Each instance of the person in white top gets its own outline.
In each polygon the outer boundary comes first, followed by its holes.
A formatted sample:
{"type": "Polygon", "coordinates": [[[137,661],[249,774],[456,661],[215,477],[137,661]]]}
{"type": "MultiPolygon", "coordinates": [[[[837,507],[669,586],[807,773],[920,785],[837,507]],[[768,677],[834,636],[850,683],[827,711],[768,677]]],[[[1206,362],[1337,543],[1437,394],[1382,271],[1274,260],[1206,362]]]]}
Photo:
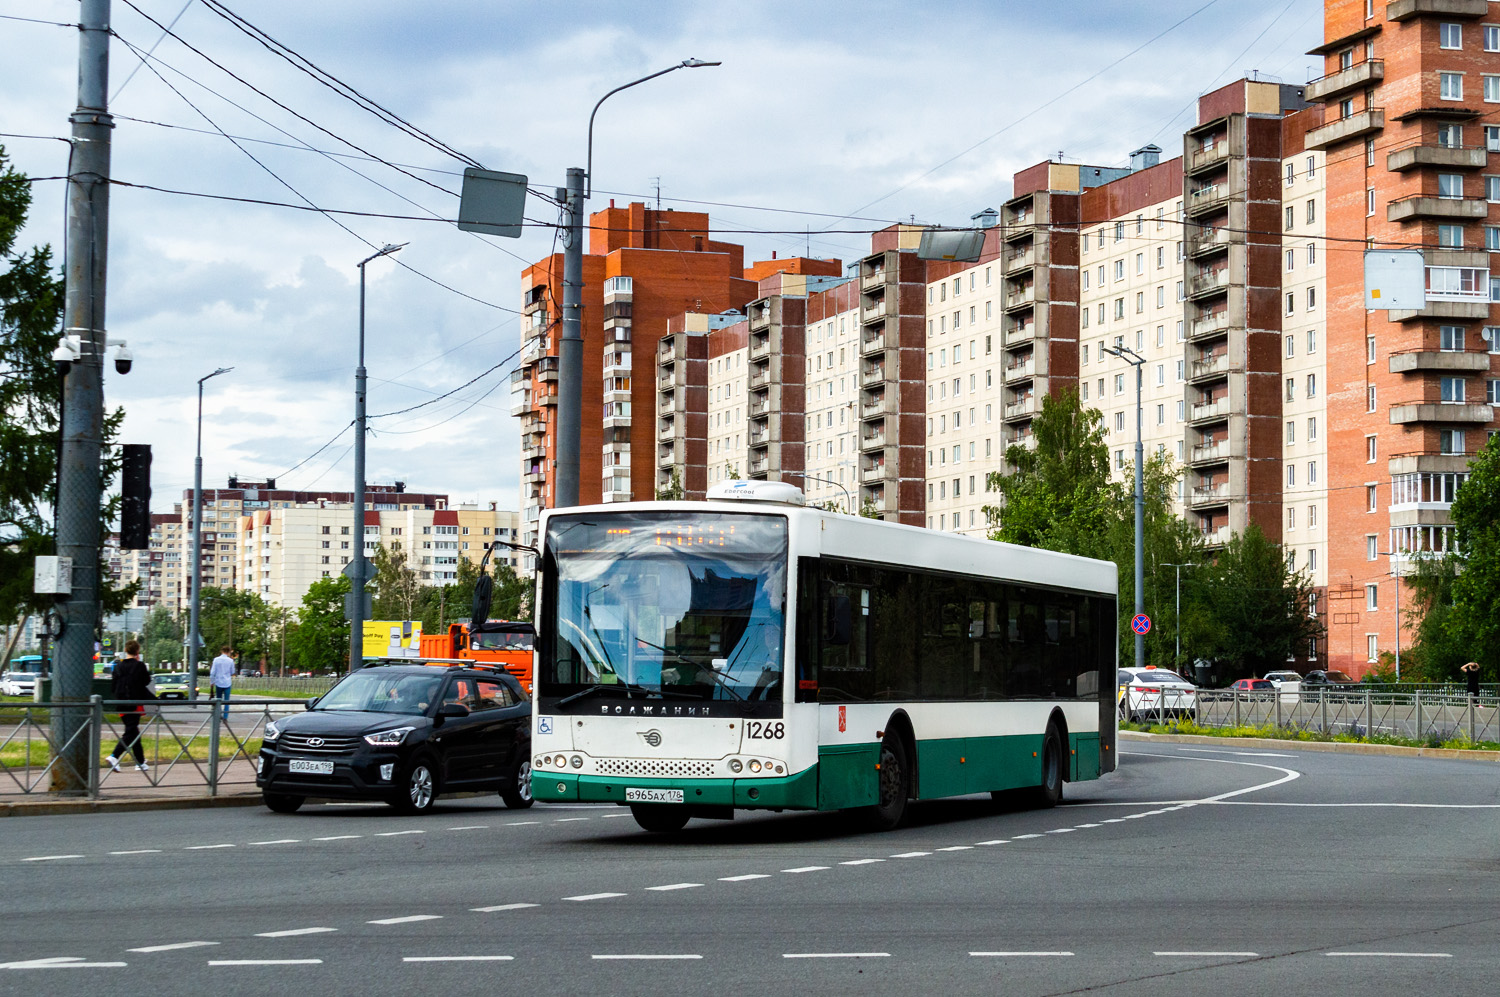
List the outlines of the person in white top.
{"type": "Polygon", "coordinates": [[[213,659],[209,673],[212,698],[220,698],[224,701],[223,710],[223,720],[229,720],[229,701],[235,666],[234,652],[230,646],[226,645],[221,648],[221,653],[213,659]]]}

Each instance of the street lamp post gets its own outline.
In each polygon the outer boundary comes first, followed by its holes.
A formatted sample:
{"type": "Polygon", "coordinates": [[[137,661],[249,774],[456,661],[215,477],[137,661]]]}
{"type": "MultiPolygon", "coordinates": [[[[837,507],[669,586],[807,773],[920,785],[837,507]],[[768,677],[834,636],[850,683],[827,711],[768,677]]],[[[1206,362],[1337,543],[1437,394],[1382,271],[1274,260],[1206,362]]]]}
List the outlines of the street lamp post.
{"type": "Polygon", "coordinates": [[[568,168],[567,187],[558,194],[563,201],[564,259],[562,317],[558,348],[559,396],[556,443],[554,508],[578,505],[581,440],[582,354],[581,307],[584,203],[591,192],[592,134],[594,119],[603,102],[618,92],[679,69],[717,66],[722,63],[689,58],[675,65],[614,88],[596,102],[589,118],[585,169],[568,168]]]}
{"type": "Polygon", "coordinates": [[[1180,626],[1180,568],[1185,567],[1198,567],[1198,562],[1175,563],[1169,562],[1163,565],[1174,567],[1176,576],[1175,583],[1174,625],[1175,637],[1174,671],[1181,668],[1180,626]]]}
{"type": "Polygon", "coordinates": [[[353,506],[354,510],[350,612],[350,671],[359,669],[363,656],[363,623],[366,561],[363,554],[364,544],[366,401],[365,337],[366,265],[377,258],[393,254],[403,248],[408,243],[386,245],[358,263],[360,278],[358,342],[358,361],[355,373],[355,421],[353,506]]]}
{"type": "Polygon", "coordinates": [[[209,379],[233,371],[233,367],[222,367],[198,379],[197,423],[193,496],[191,516],[192,526],[192,557],[190,579],[190,620],[186,653],[189,676],[188,695],[190,700],[197,700],[197,687],[199,652],[201,641],[199,630],[201,602],[202,502],[202,415],[204,384],[209,379]]]}
{"type": "MultiPolygon", "coordinates": [[[[1142,395],[1142,375],[1145,359],[1133,350],[1122,345],[1114,348],[1105,348],[1105,352],[1109,353],[1134,366],[1136,377],[1136,429],[1134,491],[1134,537],[1135,553],[1134,566],[1135,616],[1144,614],[1144,554],[1143,550],[1144,528],[1142,395]]],[[[1135,667],[1145,667],[1144,633],[1135,631],[1135,667]]]]}

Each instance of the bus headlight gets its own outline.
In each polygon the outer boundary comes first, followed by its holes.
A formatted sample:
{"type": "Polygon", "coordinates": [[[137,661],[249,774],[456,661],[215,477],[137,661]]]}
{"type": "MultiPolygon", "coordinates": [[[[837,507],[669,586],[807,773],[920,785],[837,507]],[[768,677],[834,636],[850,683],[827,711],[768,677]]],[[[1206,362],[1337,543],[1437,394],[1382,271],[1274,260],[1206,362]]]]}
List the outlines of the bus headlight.
{"type": "Polygon", "coordinates": [[[753,774],[761,772],[762,765],[759,760],[752,759],[749,763],[748,767],[750,772],[753,774]]]}
{"type": "Polygon", "coordinates": [[[570,762],[572,769],[581,769],[583,766],[583,759],[579,756],[576,755],[571,758],[570,762]]]}
{"type": "Polygon", "coordinates": [[[728,766],[731,772],[737,774],[741,772],[743,768],[742,762],[738,758],[734,759],[729,759],[728,766]]]}

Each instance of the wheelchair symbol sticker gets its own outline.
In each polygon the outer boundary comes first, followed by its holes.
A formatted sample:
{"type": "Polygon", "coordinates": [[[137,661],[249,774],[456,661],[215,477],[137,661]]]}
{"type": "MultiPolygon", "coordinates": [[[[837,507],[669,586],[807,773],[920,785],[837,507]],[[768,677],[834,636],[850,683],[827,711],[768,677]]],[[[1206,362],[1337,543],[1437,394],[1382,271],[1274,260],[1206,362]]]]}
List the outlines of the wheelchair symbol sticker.
{"type": "Polygon", "coordinates": [[[549,716],[541,716],[538,720],[538,734],[551,734],[553,731],[553,719],[549,716]]]}

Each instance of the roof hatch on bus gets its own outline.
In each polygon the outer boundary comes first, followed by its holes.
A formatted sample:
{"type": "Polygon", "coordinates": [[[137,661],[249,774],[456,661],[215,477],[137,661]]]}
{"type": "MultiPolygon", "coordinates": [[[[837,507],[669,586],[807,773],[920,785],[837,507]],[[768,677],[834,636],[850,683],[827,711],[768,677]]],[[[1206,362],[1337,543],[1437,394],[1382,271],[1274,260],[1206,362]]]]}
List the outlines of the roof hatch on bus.
{"type": "Polygon", "coordinates": [[[802,490],[787,482],[738,479],[719,483],[708,490],[707,499],[711,501],[719,500],[765,502],[804,506],[805,500],[802,490]]]}

